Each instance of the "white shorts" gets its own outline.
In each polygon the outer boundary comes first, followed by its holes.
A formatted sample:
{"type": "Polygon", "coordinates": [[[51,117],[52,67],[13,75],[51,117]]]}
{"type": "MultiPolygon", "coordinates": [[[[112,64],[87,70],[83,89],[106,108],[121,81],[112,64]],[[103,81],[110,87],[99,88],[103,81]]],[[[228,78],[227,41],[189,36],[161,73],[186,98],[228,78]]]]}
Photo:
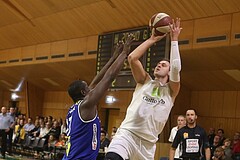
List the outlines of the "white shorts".
{"type": "Polygon", "coordinates": [[[113,152],[118,154],[125,160],[125,159],[136,160],[154,160],[154,156],[156,148],[156,144],[152,143],[149,142],[138,137],[129,131],[124,129],[121,129],[119,128],[116,134],[112,140],[108,148],[108,152],[113,152]]]}

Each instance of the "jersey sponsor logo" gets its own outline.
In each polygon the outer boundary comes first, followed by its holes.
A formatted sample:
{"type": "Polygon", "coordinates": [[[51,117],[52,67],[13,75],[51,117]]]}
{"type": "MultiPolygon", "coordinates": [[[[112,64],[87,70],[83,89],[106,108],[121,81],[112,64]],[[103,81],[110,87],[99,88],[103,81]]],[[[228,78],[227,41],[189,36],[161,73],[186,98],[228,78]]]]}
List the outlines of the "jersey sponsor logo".
{"type": "Polygon", "coordinates": [[[186,142],[186,153],[196,153],[200,150],[199,149],[198,139],[187,139],[186,142]]]}
{"type": "Polygon", "coordinates": [[[92,150],[96,150],[97,148],[97,126],[94,122],[93,127],[93,132],[92,145],[92,150]]]}
{"type": "Polygon", "coordinates": [[[144,96],[143,98],[143,102],[144,101],[149,104],[159,104],[157,103],[165,104],[166,102],[162,99],[158,100],[160,99],[156,99],[151,97],[144,96]]]}
{"type": "Polygon", "coordinates": [[[200,134],[195,134],[196,137],[200,137],[200,134]]]}
{"type": "Polygon", "coordinates": [[[183,135],[184,139],[188,138],[188,133],[186,131],[183,135]]]}

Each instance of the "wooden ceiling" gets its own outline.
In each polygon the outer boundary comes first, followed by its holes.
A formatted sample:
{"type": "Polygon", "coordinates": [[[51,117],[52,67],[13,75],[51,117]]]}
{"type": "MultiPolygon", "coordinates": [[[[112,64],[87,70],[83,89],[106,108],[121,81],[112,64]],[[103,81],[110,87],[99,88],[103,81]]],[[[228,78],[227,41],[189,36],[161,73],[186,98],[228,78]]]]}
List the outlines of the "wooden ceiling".
{"type": "MultiPolygon", "coordinates": [[[[216,16],[240,12],[240,0],[146,0],[2,0],[0,3],[0,50],[4,50],[14,48],[39,44],[88,36],[114,31],[144,26],[148,24],[149,17],[158,12],[165,12],[174,17],[179,17],[184,21],[216,16]]],[[[182,84],[192,90],[240,90],[240,82],[227,74],[233,70],[237,70],[235,74],[237,77],[240,68],[239,61],[240,63],[239,46],[232,47],[222,47],[207,49],[186,50],[181,52],[183,64],[182,76],[182,84]]],[[[24,76],[25,80],[38,86],[45,90],[66,90],[67,85],[74,79],[82,78],[89,82],[95,76],[96,62],[95,58],[90,60],[52,63],[5,67],[0,67],[0,89],[4,90],[16,87],[24,76]]]]}

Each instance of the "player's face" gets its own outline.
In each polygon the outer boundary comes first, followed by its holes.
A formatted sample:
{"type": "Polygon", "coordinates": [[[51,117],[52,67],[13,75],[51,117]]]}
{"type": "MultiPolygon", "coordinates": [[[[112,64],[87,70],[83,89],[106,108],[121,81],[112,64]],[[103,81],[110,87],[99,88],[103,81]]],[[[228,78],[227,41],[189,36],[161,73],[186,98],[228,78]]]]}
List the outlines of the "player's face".
{"type": "Polygon", "coordinates": [[[186,125],[186,121],[185,117],[179,116],[177,120],[178,127],[180,128],[186,125]]]}
{"type": "Polygon", "coordinates": [[[194,110],[188,110],[186,113],[186,117],[188,125],[189,124],[194,124],[196,122],[197,116],[198,115],[196,115],[194,110]]]}
{"type": "Polygon", "coordinates": [[[167,61],[160,61],[157,65],[154,70],[154,76],[158,78],[167,76],[169,72],[170,67],[170,63],[167,61]]]}
{"type": "Polygon", "coordinates": [[[85,86],[84,88],[85,94],[86,96],[87,94],[90,90],[87,83],[84,81],[83,82],[85,86]]]}

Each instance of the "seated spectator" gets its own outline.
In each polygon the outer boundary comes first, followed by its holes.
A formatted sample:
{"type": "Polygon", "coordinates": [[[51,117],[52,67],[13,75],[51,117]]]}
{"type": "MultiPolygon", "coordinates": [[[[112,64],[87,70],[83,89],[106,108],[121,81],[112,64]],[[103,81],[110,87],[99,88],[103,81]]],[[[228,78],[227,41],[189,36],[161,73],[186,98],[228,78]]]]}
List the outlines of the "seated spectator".
{"type": "Polygon", "coordinates": [[[108,147],[110,143],[110,140],[107,138],[106,137],[107,134],[106,131],[101,131],[101,135],[100,139],[101,143],[100,145],[100,149],[104,149],[102,150],[107,149],[104,147],[108,147]]]}
{"type": "Polygon", "coordinates": [[[213,142],[215,135],[215,128],[211,128],[213,127],[209,128],[208,136],[209,144],[212,145],[213,143],[213,142]]]}
{"type": "Polygon", "coordinates": [[[53,152],[55,145],[57,142],[55,137],[53,136],[55,135],[50,134],[49,137],[48,141],[48,145],[46,146],[48,146],[48,150],[49,152],[53,152]]]}
{"type": "Polygon", "coordinates": [[[232,153],[233,155],[232,156],[234,160],[237,159],[235,160],[239,160],[240,158],[240,132],[236,132],[234,135],[232,149],[232,153]]]}
{"type": "Polygon", "coordinates": [[[56,144],[55,146],[58,147],[65,147],[66,139],[66,134],[64,133],[62,133],[59,138],[59,140],[56,144]]]}
{"type": "Polygon", "coordinates": [[[230,147],[231,145],[231,140],[228,138],[227,137],[224,141],[224,143],[222,147],[224,149],[224,153],[227,158],[230,159],[231,159],[232,155],[232,151],[230,147]]]}
{"type": "Polygon", "coordinates": [[[220,136],[219,135],[215,135],[214,140],[212,145],[210,145],[211,157],[215,154],[214,153],[215,149],[219,147],[220,145],[221,147],[220,142],[220,136]]]}
{"type": "Polygon", "coordinates": [[[53,124],[52,127],[50,131],[50,134],[55,135],[53,136],[57,139],[59,139],[60,134],[61,132],[61,128],[56,120],[52,122],[54,123],[53,124]]]}
{"type": "Polygon", "coordinates": [[[57,121],[60,127],[63,123],[63,122],[62,118],[58,118],[57,121]]]}
{"type": "Polygon", "coordinates": [[[62,120],[61,130],[61,134],[64,133],[66,133],[66,120],[64,120],[63,122],[62,120]]]}
{"type": "Polygon", "coordinates": [[[224,154],[224,150],[221,146],[217,148],[216,149],[214,152],[214,156],[211,158],[214,160],[231,160],[227,158],[224,154]]]}
{"type": "Polygon", "coordinates": [[[101,141],[99,153],[97,157],[97,160],[104,160],[105,154],[107,151],[108,150],[106,150],[110,143],[110,141],[106,136],[107,133],[105,132],[107,131],[101,130],[101,134],[100,141],[101,141]]]}
{"type": "Polygon", "coordinates": [[[32,130],[36,127],[35,126],[32,122],[32,118],[30,117],[29,116],[28,121],[24,126],[23,128],[24,128],[27,135],[29,134],[30,135],[32,130]]]}
{"type": "Polygon", "coordinates": [[[48,123],[47,122],[45,128],[42,124],[42,127],[40,129],[40,133],[39,137],[42,138],[46,138],[48,140],[50,129],[51,131],[51,125],[48,123]]]}
{"type": "Polygon", "coordinates": [[[35,126],[33,130],[30,130],[32,131],[28,134],[31,136],[37,137],[39,134],[40,130],[40,126],[39,119],[38,119],[36,120],[35,121],[35,126]]]}
{"type": "Polygon", "coordinates": [[[221,146],[223,145],[223,141],[227,138],[224,137],[224,130],[222,129],[218,129],[217,134],[217,136],[218,134],[220,138],[220,142],[219,142],[221,146]]]}
{"type": "Polygon", "coordinates": [[[15,136],[14,143],[22,143],[24,141],[25,137],[25,131],[23,127],[24,125],[24,120],[22,119],[20,120],[18,125],[15,125],[15,132],[14,130],[15,136]]]}

